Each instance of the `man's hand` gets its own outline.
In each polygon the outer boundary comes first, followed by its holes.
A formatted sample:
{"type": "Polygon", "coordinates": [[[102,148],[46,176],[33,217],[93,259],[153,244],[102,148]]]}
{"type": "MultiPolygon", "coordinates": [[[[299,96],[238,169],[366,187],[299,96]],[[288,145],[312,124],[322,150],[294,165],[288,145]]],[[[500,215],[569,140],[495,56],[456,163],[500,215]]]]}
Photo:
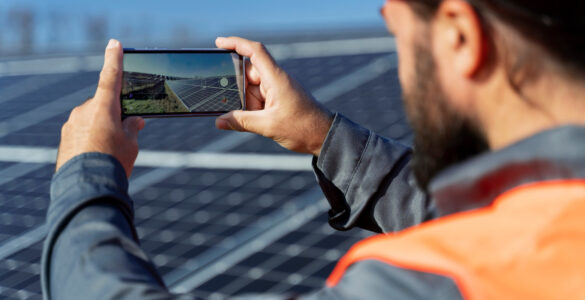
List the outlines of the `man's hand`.
{"type": "Polygon", "coordinates": [[[216,128],[252,132],[272,139],[289,150],[316,155],[320,154],[322,144],[329,130],[333,119],[333,115],[303,90],[301,86],[278,66],[262,44],[236,37],[218,38],[216,42],[217,47],[227,49],[234,50],[239,54],[250,58],[250,63],[247,67],[246,111],[234,111],[221,116],[216,121],[216,128]]]}
{"type": "Polygon", "coordinates": [[[101,72],[98,86],[94,97],[88,100],[83,104],[73,109],[68,120],[63,126],[61,132],[61,142],[59,148],[56,166],[57,170],[70,159],[80,154],[88,152],[99,152],[112,155],[122,164],[129,178],[138,152],[137,134],[144,126],[144,120],[139,117],[131,117],[122,121],[121,116],[120,93],[122,85],[123,61],[123,53],[121,44],[115,40],[110,40],[105,52],[105,59],[103,68],[101,72]]]}

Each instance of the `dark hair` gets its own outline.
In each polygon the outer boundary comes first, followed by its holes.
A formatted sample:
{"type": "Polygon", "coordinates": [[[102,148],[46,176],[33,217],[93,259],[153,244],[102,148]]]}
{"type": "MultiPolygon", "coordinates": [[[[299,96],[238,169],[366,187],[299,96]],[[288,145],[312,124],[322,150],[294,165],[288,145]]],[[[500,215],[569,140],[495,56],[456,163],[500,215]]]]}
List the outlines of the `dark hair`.
{"type": "MultiPolygon", "coordinates": [[[[487,22],[487,16],[492,16],[509,25],[527,40],[539,46],[558,62],[570,74],[585,77],[585,15],[585,0],[558,0],[554,1],[546,0],[468,0],[482,18],[487,22]]],[[[408,2],[418,16],[424,19],[428,19],[432,17],[438,8],[441,0],[413,0],[408,2]]],[[[539,60],[537,57],[526,58],[526,60],[534,59],[539,60]]]]}

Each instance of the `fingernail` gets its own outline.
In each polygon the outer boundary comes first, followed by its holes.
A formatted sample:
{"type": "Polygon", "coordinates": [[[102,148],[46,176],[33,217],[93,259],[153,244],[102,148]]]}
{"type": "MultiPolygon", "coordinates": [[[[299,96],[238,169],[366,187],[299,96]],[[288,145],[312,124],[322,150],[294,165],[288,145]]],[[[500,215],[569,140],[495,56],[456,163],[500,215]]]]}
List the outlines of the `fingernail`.
{"type": "Polygon", "coordinates": [[[106,48],[107,49],[111,49],[117,47],[119,42],[117,40],[111,39],[110,39],[106,48]]]}
{"type": "Polygon", "coordinates": [[[217,36],[216,41],[220,41],[224,39],[224,37],[218,37],[217,36]]]}

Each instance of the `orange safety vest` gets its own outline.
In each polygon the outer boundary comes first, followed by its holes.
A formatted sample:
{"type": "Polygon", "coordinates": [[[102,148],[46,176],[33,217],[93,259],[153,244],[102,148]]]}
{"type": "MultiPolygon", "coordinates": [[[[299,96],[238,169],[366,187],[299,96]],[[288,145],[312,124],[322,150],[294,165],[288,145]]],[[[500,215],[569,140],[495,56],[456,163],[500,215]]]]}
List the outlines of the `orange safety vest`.
{"type": "Polygon", "coordinates": [[[502,194],[488,207],[455,214],[431,221],[396,234],[379,235],[359,242],[341,259],[327,281],[329,287],[335,286],[341,279],[347,268],[354,263],[365,260],[376,260],[402,268],[441,275],[453,279],[465,299],[585,299],[585,180],[562,180],[541,182],[522,186],[502,194]]]}

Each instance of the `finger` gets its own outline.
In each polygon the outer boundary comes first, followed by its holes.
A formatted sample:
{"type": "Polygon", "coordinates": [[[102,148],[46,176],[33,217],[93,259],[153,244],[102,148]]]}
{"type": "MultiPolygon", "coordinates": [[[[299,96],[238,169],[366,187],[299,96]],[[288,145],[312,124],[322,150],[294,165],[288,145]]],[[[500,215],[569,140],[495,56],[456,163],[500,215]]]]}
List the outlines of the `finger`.
{"type": "Polygon", "coordinates": [[[254,85],[255,86],[249,86],[247,90],[246,101],[246,109],[249,111],[260,110],[264,108],[264,103],[263,99],[260,94],[260,90],[258,86],[254,85]]]}
{"type": "Polygon", "coordinates": [[[129,137],[133,139],[137,139],[139,131],[143,129],[145,125],[145,122],[143,118],[134,116],[136,117],[129,117],[123,120],[123,126],[124,130],[129,137]]]}
{"type": "Polygon", "coordinates": [[[250,132],[258,134],[263,135],[265,128],[265,123],[267,119],[263,113],[265,111],[243,111],[239,110],[237,111],[232,111],[228,113],[218,117],[216,120],[216,127],[219,129],[228,130],[232,130],[244,132],[250,132]]]}
{"type": "Polygon", "coordinates": [[[106,49],[104,59],[104,64],[100,76],[95,98],[99,101],[109,105],[113,108],[118,108],[118,112],[120,110],[119,97],[122,84],[123,62],[123,54],[122,47],[119,41],[111,39],[106,49]]]}
{"type": "Polygon", "coordinates": [[[272,57],[265,48],[263,44],[238,37],[230,37],[226,38],[222,37],[218,37],[216,40],[217,47],[226,49],[235,50],[238,54],[249,57],[251,62],[257,69],[261,76],[269,76],[274,75],[277,68],[277,65],[272,57]]]}
{"type": "Polygon", "coordinates": [[[261,80],[260,76],[258,72],[254,67],[249,60],[246,60],[246,82],[248,82],[255,85],[259,85],[261,81],[261,80]]]}

